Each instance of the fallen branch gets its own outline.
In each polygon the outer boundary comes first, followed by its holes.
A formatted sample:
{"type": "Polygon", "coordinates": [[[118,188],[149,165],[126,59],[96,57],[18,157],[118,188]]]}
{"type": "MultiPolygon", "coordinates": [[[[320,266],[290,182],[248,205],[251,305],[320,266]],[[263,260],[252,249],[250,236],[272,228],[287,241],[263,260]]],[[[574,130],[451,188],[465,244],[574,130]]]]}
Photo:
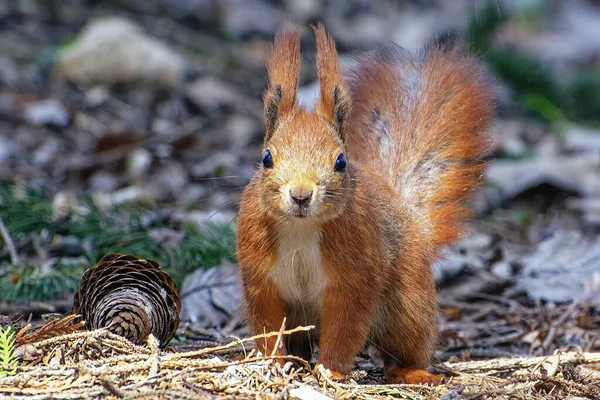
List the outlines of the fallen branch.
{"type": "Polygon", "coordinates": [[[307,326],[305,327],[298,327],[290,330],[278,331],[257,335],[252,337],[239,340],[224,345],[190,352],[170,354],[162,358],[164,361],[175,360],[182,358],[191,358],[200,356],[205,354],[227,349],[240,345],[244,343],[270,337],[284,335],[289,335],[296,332],[307,331],[314,329],[314,326],[307,326]]]}
{"type": "Polygon", "coordinates": [[[579,364],[600,363],[600,353],[596,352],[592,353],[578,353],[572,352],[570,353],[562,353],[550,356],[508,358],[452,363],[444,363],[448,368],[455,372],[472,372],[495,371],[520,369],[533,367],[553,357],[560,357],[560,365],[571,364],[575,365],[579,364]]]}

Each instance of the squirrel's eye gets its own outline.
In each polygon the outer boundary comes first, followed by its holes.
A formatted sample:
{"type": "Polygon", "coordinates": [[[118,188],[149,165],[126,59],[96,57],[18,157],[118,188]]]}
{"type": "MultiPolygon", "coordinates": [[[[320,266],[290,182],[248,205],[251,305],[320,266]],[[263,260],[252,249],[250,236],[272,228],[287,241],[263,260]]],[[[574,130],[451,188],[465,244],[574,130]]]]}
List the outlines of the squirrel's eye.
{"type": "Polygon", "coordinates": [[[264,154],[262,159],[262,163],[264,168],[272,168],[273,166],[273,159],[270,151],[267,149],[264,154]]]}
{"type": "Polygon", "coordinates": [[[344,172],[345,169],[347,164],[345,157],[343,153],[340,153],[337,158],[335,164],[334,171],[337,172],[344,172]]]}

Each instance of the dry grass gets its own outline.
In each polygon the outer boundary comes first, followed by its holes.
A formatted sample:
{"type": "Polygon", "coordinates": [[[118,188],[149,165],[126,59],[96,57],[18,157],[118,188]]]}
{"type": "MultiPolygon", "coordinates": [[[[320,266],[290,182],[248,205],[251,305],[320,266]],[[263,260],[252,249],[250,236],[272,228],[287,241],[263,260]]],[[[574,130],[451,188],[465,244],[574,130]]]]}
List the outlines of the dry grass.
{"type": "MultiPolygon", "coordinates": [[[[450,376],[445,384],[435,387],[411,385],[382,385],[363,371],[355,371],[351,380],[346,383],[333,382],[324,370],[314,370],[304,361],[291,356],[285,357],[264,356],[256,352],[252,342],[268,336],[284,336],[299,330],[307,330],[313,327],[300,327],[233,341],[223,345],[186,351],[160,350],[156,339],[151,336],[146,346],[138,346],[105,330],[61,332],[57,336],[49,337],[49,329],[42,329],[38,338],[29,334],[27,343],[22,342],[17,351],[22,359],[15,375],[0,379],[0,394],[14,398],[44,399],[115,398],[206,399],[218,397],[244,399],[296,398],[300,399],[341,398],[379,399],[386,398],[419,399],[460,398],[479,399],[508,397],[518,399],[546,398],[550,395],[561,398],[571,395],[597,399],[600,395],[600,374],[585,367],[600,362],[600,353],[558,353],[552,356],[538,357],[503,358],[480,361],[445,363],[438,366],[450,376]]],[[[64,329],[65,323],[49,322],[64,329]]]]}

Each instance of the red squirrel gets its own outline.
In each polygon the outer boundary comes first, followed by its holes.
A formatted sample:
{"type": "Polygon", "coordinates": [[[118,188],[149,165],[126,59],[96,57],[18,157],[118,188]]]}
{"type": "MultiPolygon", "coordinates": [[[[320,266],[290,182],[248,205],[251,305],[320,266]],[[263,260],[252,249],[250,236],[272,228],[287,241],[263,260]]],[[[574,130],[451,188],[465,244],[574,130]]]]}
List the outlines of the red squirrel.
{"type": "MultiPolygon", "coordinates": [[[[456,239],[469,212],[465,204],[471,192],[480,184],[491,139],[490,129],[494,115],[494,97],[481,64],[456,45],[433,41],[414,55],[393,44],[355,56],[351,69],[342,75],[334,41],[320,24],[314,28],[317,48],[316,64],[321,94],[313,112],[302,108],[296,101],[300,69],[300,37],[297,29],[288,27],[276,35],[267,63],[268,85],[263,99],[266,124],[262,162],[243,193],[240,206],[236,252],[242,277],[244,302],[248,321],[255,334],[279,330],[285,317],[289,326],[315,324],[315,332],[294,334],[286,339],[285,347],[276,349],[277,355],[292,354],[311,360],[313,344],[319,344],[318,363],[330,370],[334,379],[343,379],[351,372],[356,354],[370,344],[382,355],[386,380],[391,383],[439,383],[441,376],[426,372],[436,335],[437,299],[431,265],[441,247],[456,239]]],[[[257,343],[265,354],[271,354],[277,338],[271,338],[257,343]]]]}

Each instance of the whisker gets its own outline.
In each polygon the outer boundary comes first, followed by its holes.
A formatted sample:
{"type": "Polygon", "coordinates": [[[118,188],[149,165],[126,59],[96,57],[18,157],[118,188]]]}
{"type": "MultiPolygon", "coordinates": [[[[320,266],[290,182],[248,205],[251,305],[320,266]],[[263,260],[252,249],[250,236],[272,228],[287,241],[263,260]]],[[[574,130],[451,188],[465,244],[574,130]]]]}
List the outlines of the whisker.
{"type": "Polygon", "coordinates": [[[210,200],[219,196],[220,195],[238,191],[246,186],[239,186],[234,188],[233,188],[222,191],[220,191],[214,195],[198,199],[199,202],[202,202],[210,200]]]}
{"type": "Polygon", "coordinates": [[[209,177],[202,178],[198,177],[195,177],[191,179],[194,181],[211,181],[224,179],[239,178],[246,178],[246,177],[239,175],[229,175],[229,176],[209,177]]]}
{"type": "Polygon", "coordinates": [[[207,226],[211,219],[219,213],[223,211],[227,207],[232,204],[236,204],[236,201],[232,200],[226,202],[222,205],[213,213],[206,219],[202,225],[202,230],[206,229],[207,226]]]}
{"type": "Polygon", "coordinates": [[[231,229],[232,224],[239,219],[239,214],[238,214],[228,223],[223,231],[221,236],[220,239],[223,239],[225,236],[228,230],[231,229]]]}
{"type": "Polygon", "coordinates": [[[376,348],[380,351],[396,361],[401,364],[402,362],[392,354],[384,349],[384,348],[375,343],[374,341],[369,338],[367,338],[367,343],[371,345],[376,348]]]}

